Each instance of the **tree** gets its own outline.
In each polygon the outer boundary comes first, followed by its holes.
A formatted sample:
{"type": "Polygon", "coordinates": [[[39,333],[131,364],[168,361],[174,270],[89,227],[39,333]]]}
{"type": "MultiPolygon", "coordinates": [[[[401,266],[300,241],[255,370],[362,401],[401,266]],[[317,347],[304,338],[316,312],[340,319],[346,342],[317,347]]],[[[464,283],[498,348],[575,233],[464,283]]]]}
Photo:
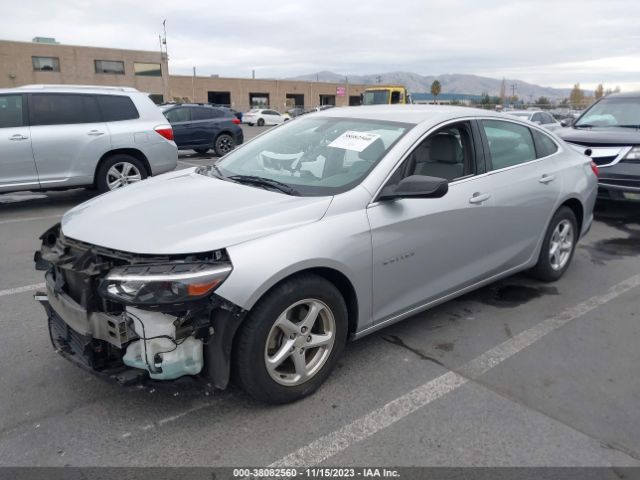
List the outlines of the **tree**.
{"type": "Polygon", "coordinates": [[[430,90],[431,93],[434,98],[434,102],[439,94],[441,93],[441,85],[439,81],[438,80],[434,80],[431,85],[430,90]]]}
{"type": "Polygon", "coordinates": [[[570,94],[569,100],[571,104],[574,108],[578,108],[583,106],[584,100],[584,92],[580,89],[580,84],[578,81],[574,86],[570,94]]]}
{"type": "Polygon", "coordinates": [[[541,96],[534,102],[538,105],[542,106],[546,106],[550,105],[550,101],[547,97],[543,96],[541,96]]]}
{"type": "Polygon", "coordinates": [[[504,103],[506,99],[506,79],[503,77],[500,88],[500,92],[499,95],[501,102],[503,102],[504,103]]]}
{"type": "Polygon", "coordinates": [[[598,99],[604,96],[604,89],[603,84],[599,84],[596,88],[594,92],[595,98],[598,99]]]}

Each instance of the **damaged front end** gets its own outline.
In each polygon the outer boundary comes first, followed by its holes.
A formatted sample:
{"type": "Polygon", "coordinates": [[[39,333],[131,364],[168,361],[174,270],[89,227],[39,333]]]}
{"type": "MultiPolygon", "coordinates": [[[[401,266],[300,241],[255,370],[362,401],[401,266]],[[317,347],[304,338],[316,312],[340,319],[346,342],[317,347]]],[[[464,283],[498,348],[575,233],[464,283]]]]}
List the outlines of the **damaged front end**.
{"type": "Polygon", "coordinates": [[[217,388],[226,388],[229,379],[231,344],[235,333],[245,313],[241,308],[217,296],[214,291],[232,271],[232,265],[225,250],[185,255],[144,255],[112,250],[64,237],[59,224],[43,233],[41,250],[35,253],[36,269],[45,271],[46,292],[39,292],[33,297],[43,305],[47,314],[51,341],[58,352],[80,366],[108,376],[122,383],[130,383],[149,377],[156,380],[168,380],[204,372],[208,374],[217,388]]]}

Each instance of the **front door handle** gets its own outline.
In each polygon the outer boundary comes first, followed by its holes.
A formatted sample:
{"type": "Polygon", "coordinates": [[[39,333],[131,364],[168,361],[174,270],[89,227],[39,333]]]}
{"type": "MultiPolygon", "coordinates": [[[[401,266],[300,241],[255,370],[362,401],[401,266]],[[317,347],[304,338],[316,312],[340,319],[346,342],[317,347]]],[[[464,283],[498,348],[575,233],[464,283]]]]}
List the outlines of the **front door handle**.
{"type": "Polygon", "coordinates": [[[97,130],[92,130],[87,133],[87,134],[91,136],[99,136],[104,134],[106,132],[97,130]]]}
{"type": "Polygon", "coordinates": [[[490,194],[486,193],[481,193],[477,192],[473,194],[473,196],[469,199],[469,203],[474,204],[480,204],[489,199],[490,198],[490,194]]]}
{"type": "Polygon", "coordinates": [[[551,182],[555,179],[555,175],[553,175],[543,174],[539,180],[540,183],[546,184],[551,182]]]}
{"type": "Polygon", "coordinates": [[[13,141],[19,141],[28,139],[30,137],[25,136],[21,134],[15,134],[9,137],[9,139],[13,141]]]}

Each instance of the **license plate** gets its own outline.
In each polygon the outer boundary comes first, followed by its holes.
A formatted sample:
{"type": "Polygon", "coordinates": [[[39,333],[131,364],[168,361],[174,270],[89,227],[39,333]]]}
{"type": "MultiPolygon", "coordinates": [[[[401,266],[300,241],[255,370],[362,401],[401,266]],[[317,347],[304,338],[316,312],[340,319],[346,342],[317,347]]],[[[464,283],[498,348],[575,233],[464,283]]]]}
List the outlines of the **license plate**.
{"type": "Polygon", "coordinates": [[[634,200],[640,200],[640,193],[627,192],[623,192],[623,196],[627,199],[634,200]]]}

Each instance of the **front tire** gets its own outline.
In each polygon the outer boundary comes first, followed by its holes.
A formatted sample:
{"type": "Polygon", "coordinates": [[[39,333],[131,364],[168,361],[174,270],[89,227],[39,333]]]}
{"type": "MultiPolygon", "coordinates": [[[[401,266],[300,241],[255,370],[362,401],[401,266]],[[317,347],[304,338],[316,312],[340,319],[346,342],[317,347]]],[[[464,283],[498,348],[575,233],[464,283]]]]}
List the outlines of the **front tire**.
{"type": "Polygon", "coordinates": [[[304,274],[285,280],[270,291],[256,304],[237,334],[236,346],[234,350],[234,377],[240,387],[255,398],[266,403],[279,404],[292,402],[310,395],[324,382],[334,367],[345,345],[348,327],[347,309],[344,299],[336,287],[324,278],[311,274],[304,274]]]}
{"type": "Polygon", "coordinates": [[[147,172],[142,162],[136,158],[126,154],[117,154],[111,156],[100,164],[96,173],[96,187],[102,193],[118,189],[129,184],[137,182],[147,178],[147,172]]]}
{"type": "Polygon", "coordinates": [[[579,235],[576,218],[574,213],[569,207],[561,207],[555,214],[550,223],[544,238],[537,264],[530,271],[531,275],[540,280],[546,282],[550,282],[555,281],[562,277],[568,268],[571,262],[579,235]]]}
{"type": "Polygon", "coordinates": [[[217,156],[221,157],[228,153],[234,149],[236,145],[235,141],[233,137],[227,134],[220,134],[216,139],[214,148],[217,156]]]}

